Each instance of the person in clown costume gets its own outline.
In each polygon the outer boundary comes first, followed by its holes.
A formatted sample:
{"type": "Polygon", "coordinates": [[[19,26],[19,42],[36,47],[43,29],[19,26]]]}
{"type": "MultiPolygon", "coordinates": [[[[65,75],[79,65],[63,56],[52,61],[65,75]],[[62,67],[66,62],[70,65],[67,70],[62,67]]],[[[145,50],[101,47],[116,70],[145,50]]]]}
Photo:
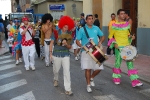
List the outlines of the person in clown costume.
{"type": "MultiPolygon", "coordinates": [[[[112,78],[113,76],[113,82],[118,85],[119,84],[121,83],[121,79],[120,81],[121,75],[120,76],[121,70],[120,68],[122,60],[120,53],[121,48],[126,47],[124,46],[130,45],[131,41],[131,40],[135,39],[135,36],[129,36],[131,35],[130,32],[131,28],[129,22],[124,21],[125,17],[125,11],[123,9],[119,9],[117,13],[118,17],[118,21],[116,21],[116,22],[112,24],[112,27],[110,31],[109,38],[110,39],[108,43],[109,46],[110,44],[110,47],[115,47],[115,64],[113,70],[112,68],[113,73],[112,78]],[[114,39],[113,37],[114,35],[114,39]]],[[[131,81],[132,87],[135,87],[143,85],[143,83],[142,83],[138,80],[139,76],[137,74],[138,72],[135,68],[134,70],[134,66],[133,61],[127,61],[126,64],[127,64],[128,72],[128,76],[130,77],[131,81]]]]}
{"type": "Polygon", "coordinates": [[[70,57],[69,48],[70,50],[73,42],[74,41],[69,41],[72,43],[68,43],[66,42],[70,40],[65,39],[68,37],[64,38],[60,38],[62,37],[60,36],[67,35],[72,38],[71,34],[69,34],[69,31],[73,29],[74,27],[74,21],[68,16],[62,16],[60,20],[58,26],[60,30],[58,34],[58,39],[55,39],[53,35],[52,36],[52,42],[51,40],[50,49],[50,58],[54,59],[53,60],[53,65],[54,81],[54,86],[57,87],[58,85],[58,81],[59,71],[62,65],[63,68],[64,80],[65,94],[68,95],[73,95],[73,92],[71,91],[71,87],[70,70],[70,57]],[[54,49],[53,49],[53,45],[52,46],[51,44],[55,43],[54,42],[54,40],[57,44],[54,47],[54,49]],[[53,51],[52,53],[52,49],[53,51]]]}
{"type": "Polygon", "coordinates": [[[22,55],[21,46],[21,42],[22,36],[21,36],[19,31],[20,25],[19,26],[20,20],[17,19],[19,18],[15,18],[14,21],[15,25],[11,27],[13,28],[10,29],[10,34],[13,34],[13,38],[14,38],[13,42],[12,51],[12,55],[15,56],[16,60],[16,65],[18,65],[21,61],[22,63],[22,55]]]}
{"type": "Polygon", "coordinates": [[[30,67],[34,72],[35,68],[35,59],[34,61],[35,57],[35,51],[36,53],[35,46],[33,39],[34,34],[35,36],[35,31],[32,26],[29,22],[29,21],[28,17],[24,17],[23,16],[22,21],[24,24],[24,25],[20,27],[20,33],[22,36],[22,41],[21,43],[22,47],[22,51],[25,65],[25,69],[28,71],[30,67]]]}

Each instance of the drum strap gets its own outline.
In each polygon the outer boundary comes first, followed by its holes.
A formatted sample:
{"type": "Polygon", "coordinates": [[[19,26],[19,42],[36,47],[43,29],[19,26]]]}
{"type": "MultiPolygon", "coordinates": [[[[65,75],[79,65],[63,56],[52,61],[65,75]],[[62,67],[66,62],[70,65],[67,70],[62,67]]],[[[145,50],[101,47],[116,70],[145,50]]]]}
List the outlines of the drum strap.
{"type": "Polygon", "coordinates": [[[86,29],[85,26],[83,27],[86,35],[88,39],[90,38],[86,29]]]}

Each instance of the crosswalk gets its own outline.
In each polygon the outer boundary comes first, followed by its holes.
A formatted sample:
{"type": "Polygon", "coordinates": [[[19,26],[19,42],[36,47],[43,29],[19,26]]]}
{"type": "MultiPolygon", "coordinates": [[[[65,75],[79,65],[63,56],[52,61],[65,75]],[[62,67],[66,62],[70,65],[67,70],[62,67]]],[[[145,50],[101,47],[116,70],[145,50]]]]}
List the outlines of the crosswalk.
{"type": "MultiPolygon", "coordinates": [[[[10,79],[8,78],[12,79],[16,76],[18,76],[22,74],[22,71],[20,70],[16,70],[14,72],[14,69],[16,69],[17,66],[15,65],[15,61],[13,57],[10,55],[2,55],[4,56],[0,56],[0,82],[1,83],[2,82],[6,80],[4,79],[10,79]],[[4,71],[8,72],[6,73],[1,74],[4,71]],[[13,71],[9,71],[12,69],[13,69],[13,71]]],[[[6,100],[5,96],[2,96],[6,93],[13,90],[14,93],[15,91],[15,89],[22,87],[27,85],[27,83],[26,79],[18,79],[17,77],[17,80],[10,82],[9,80],[9,82],[2,85],[0,84],[0,96],[0,100],[6,100]]],[[[29,92],[24,93],[20,95],[21,94],[17,95],[16,93],[16,97],[11,98],[8,100],[36,100],[34,96],[32,91],[27,91],[29,92]]]]}

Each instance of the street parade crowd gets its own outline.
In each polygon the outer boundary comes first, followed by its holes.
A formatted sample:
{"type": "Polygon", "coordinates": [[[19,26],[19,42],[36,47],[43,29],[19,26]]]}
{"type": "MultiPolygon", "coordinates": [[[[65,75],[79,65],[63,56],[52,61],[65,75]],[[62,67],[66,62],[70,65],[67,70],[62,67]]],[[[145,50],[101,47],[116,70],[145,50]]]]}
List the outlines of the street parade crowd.
{"type": "MultiPolygon", "coordinates": [[[[85,16],[83,12],[80,19],[72,18],[71,17],[62,15],[59,20],[53,20],[53,16],[48,13],[44,14],[41,19],[38,19],[37,23],[33,24],[29,22],[29,17],[25,16],[20,20],[17,18],[13,18],[15,19],[9,21],[9,23],[6,28],[8,33],[8,37],[7,42],[9,46],[9,52],[15,57],[16,61],[16,66],[24,61],[24,66],[26,71],[30,70],[30,69],[34,71],[36,69],[35,62],[35,58],[36,52],[38,57],[45,61],[45,66],[49,68],[50,64],[53,68],[54,82],[54,86],[57,87],[59,80],[59,71],[62,65],[63,69],[65,94],[72,95],[73,93],[71,89],[70,66],[70,49],[74,49],[74,58],[76,61],[81,60],[81,69],[85,71],[85,77],[87,85],[87,92],[92,92],[92,86],[95,86],[94,79],[102,70],[104,70],[103,62],[108,59],[109,55],[112,55],[110,50],[113,50],[113,55],[115,55],[115,64],[112,70],[113,72],[112,77],[114,84],[120,84],[121,82],[120,77],[121,79],[121,71],[120,67],[121,65],[122,59],[127,59],[127,55],[122,57],[121,50],[125,47],[132,44],[131,43],[133,39],[134,41],[135,37],[132,33],[131,35],[132,19],[127,15],[129,14],[122,9],[118,9],[117,14],[118,17],[116,21],[116,16],[113,12],[111,15],[111,19],[109,23],[108,28],[109,36],[104,38],[104,34],[100,28],[100,21],[98,20],[98,16],[96,13],[95,15],[89,14],[85,16]],[[102,44],[106,38],[108,41],[107,55],[102,52],[102,44]]],[[[128,75],[131,80],[132,87],[135,87],[143,85],[138,79],[140,77],[137,75],[138,71],[134,67],[133,60],[126,60],[128,71],[128,75]]],[[[0,47],[3,48],[1,41],[2,42],[4,27],[0,19],[0,47]]],[[[129,56],[132,52],[128,52],[129,56]]]]}

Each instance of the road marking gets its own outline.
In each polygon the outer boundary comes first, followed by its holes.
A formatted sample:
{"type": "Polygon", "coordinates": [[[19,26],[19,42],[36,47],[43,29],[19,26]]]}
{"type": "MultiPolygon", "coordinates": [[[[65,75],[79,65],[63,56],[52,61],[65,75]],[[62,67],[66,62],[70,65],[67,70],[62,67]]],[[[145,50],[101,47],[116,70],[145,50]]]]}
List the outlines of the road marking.
{"type": "Polygon", "coordinates": [[[14,62],[16,60],[12,59],[9,59],[11,60],[0,61],[0,64],[4,64],[14,62]]]}
{"type": "Polygon", "coordinates": [[[7,74],[0,75],[0,80],[6,78],[18,75],[22,73],[19,69],[18,71],[11,72],[7,74]]]}
{"type": "Polygon", "coordinates": [[[92,96],[97,100],[121,100],[119,99],[113,95],[105,95],[103,96],[92,96]]]}
{"type": "Polygon", "coordinates": [[[26,80],[24,79],[10,83],[0,86],[0,95],[2,93],[10,90],[18,87],[23,85],[27,84],[26,80]]]}
{"type": "Polygon", "coordinates": [[[8,56],[4,56],[0,57],[0,60],[10,58],[13,56],[9,55],[8,56]]]}
{"type": "Polygon", "coordinates": [[[141,93],[149,97],[150,97],[150,89],[145,89],[138,92],[141,93]]]}
{"type": "Polygon", "coordinates": [[[32,92],[32,91],[29,92],[24,94],[20,96],[16,97],[10,100],[36,100],[32,92]]]}
{"type": "Polygon", "coordinates": [[[10,64],[8,65],[7,65],[0,67],[0,71],[6,70],[12,68],[16,67],[16,65],[14,64],[10,64]]]}

